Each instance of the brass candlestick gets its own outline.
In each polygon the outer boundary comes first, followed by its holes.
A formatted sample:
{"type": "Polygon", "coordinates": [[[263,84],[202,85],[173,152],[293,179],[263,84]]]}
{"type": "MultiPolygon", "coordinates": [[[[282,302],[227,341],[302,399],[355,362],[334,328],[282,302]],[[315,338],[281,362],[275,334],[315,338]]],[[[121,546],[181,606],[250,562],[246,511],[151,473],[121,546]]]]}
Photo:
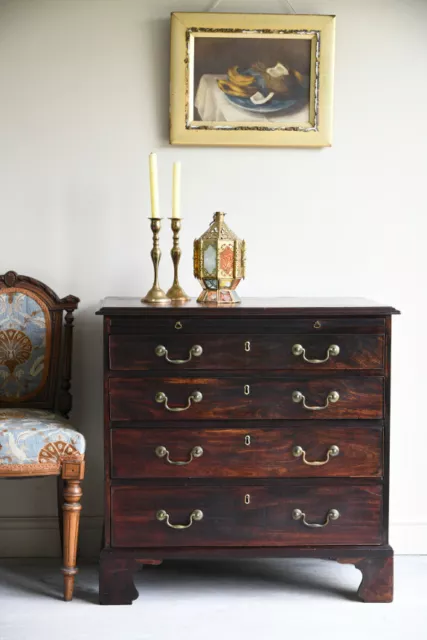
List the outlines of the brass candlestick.
{"type": "Polygon", "coordinates": [[[179,231],[180,233],[182,218],[171,217],[171,226],[173,233],[173,246],[171,250],[171,255],[174,267],[174,277],[173,284],[167,292],[168,298],[173,301],[185,302],[191,299],[185,292],[179,283],[178,272],[178,268],[181,255],[181,250],[179,244],[179,231]]]}
{"type": "Polygon", "coordinates": [[[142,300],[142,302],[153,304],[161,304],[168,303],[169,299],[163,290],[159,286],[158,270],[161,257],[161,251],[159,245],[159,234],[161,227],[161,222],[162,218],[149,218],[151,222],[151,228],[153,235],[153,247],[151,251],[151,256],[154,269],[154,282],[152,288],[148,291],[146,295],[142,300]]]}

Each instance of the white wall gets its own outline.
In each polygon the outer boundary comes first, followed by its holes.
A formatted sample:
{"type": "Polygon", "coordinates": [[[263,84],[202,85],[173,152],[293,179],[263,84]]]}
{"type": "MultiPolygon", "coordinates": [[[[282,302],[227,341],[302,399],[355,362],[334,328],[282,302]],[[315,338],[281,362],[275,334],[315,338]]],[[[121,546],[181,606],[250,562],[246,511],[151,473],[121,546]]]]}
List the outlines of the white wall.
{"type": "MultiPolygon", "coordinates": [[[[199,292],[191,269],[192,239],[205,230],[215,210],[228,211],[230,226],[248,241],[248,278],[241,286],[241,295],[363,295],[400,308],[404,314],[394,320],[391,533],[397,552],[427,552],[427,484],[423,461],[427,455],[425,339],[427,312],[425,292],[426,263],[425,240],[426,118],[427,4],[426,0],[292,0],[296,11],[337,14],[334,145],[329,150],[206,148],[182,148],[168,146],[168,98],[169,14],[171,10],[207,10],[210,1],[134,0],[14,0],[0,4],[0,185],[1,236],[0,273],[10,269],[45,280],[59,295],[77,294],[82,300],[76,321],[74,370],[75,422],[88,438],[87,478],[84,484],[83,544],[96,551],[102,506],[102,403],[101,320],[93,315],[101,298],[108,295],[143,295],[151,283],[147,154],[155,148],[159,152],[162,215],[169,215],[171,164],[179,158],[183,165],[183,183],[182,282],[191,295],[199,292]]],[[[0,482],[0,554],[57,553],[55,514],[55,482],[46,480],[0,482]]],[[[221,2],[220,10],[287,11],[285,2],[221,2]]],[[[162,284],[168,287],[173,272],[167,256],[161,267],[162,284]]],[[[170,232],[161,235],[165,255],[170,247],[170,232]]]]}

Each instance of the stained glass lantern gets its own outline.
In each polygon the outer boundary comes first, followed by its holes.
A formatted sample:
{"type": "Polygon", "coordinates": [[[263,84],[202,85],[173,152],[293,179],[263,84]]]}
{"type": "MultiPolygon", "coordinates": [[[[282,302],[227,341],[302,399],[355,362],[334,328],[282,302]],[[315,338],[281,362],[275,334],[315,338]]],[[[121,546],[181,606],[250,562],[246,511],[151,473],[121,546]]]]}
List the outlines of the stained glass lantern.
{"type": "Polygon", "coordinates": [[[245,241],[239,239],[224,222],[225,213],[219,212],[214,214],[213,220],[208,229],[200,238],[194,241],[194,275],[203,287],[203,290],[199,296],[197,301],[201,303],[232,304],[239,303],[240,299],[236,289],[241,279],[245,277],[246,250],[245,241]]]}

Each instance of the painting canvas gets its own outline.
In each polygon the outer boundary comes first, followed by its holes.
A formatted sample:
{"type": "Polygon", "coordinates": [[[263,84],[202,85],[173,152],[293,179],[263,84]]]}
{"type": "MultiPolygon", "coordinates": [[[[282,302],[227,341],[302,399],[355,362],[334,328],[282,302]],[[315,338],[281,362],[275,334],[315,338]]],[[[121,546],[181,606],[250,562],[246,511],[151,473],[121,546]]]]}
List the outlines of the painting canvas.
{"type": "Polygon", "coordinates": [[[171,144],[188,144],[290,146],[327,146],[331,144],[334,16],[323,16],[220,14],[195,14],[177,13],[172,15],[171,78],[171,144]]]}
{"type": "Polygon", "coordinates": [[[309,39],[271,38],[216,38],[196,38],[194,47],[193,118],[197,121],[237,122],[256,123],[309,123],[309,101],[311,50],[311,43],[309,39]]]}

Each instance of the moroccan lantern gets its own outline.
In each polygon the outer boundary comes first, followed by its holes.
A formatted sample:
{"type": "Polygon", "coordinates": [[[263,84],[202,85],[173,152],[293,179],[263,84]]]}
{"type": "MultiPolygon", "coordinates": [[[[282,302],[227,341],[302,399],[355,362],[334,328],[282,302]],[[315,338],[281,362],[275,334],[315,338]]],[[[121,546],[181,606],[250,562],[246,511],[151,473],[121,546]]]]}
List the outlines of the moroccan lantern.
{"type": "Polygon", "coordinates": [[[199,296],[197,302],[202,303],[231,304],[240,303],[240,298],[235,290],[241,279],[245,277],[246,250],[245,241],[239,239],[224,222],[225,213],[216,212],[208,229],[200,238],[194,241],[194,275],[203,287],[203,290],[199,296]]]}

